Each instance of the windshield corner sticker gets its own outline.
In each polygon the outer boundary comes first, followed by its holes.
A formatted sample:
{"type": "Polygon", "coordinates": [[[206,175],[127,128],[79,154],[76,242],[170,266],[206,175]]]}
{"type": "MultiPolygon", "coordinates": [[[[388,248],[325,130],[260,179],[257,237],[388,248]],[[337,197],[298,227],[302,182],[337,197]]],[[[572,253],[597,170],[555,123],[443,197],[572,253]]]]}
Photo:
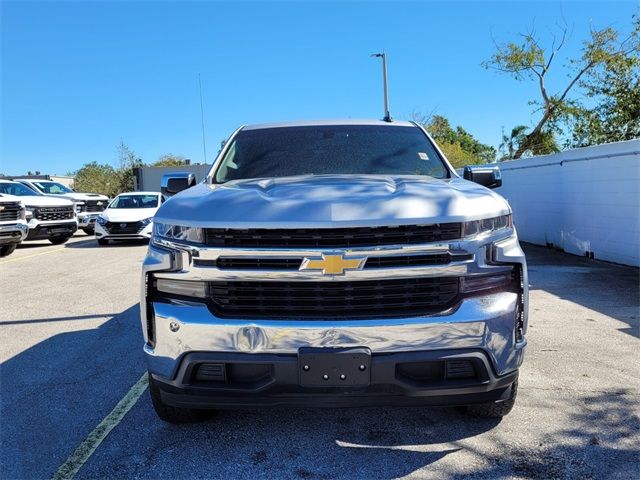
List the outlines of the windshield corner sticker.
{"type": "Polygon", "coordinates": [[[421,160],[429,160],[427,153],[423,152],[418,152],[418,155],[421,160]]]}

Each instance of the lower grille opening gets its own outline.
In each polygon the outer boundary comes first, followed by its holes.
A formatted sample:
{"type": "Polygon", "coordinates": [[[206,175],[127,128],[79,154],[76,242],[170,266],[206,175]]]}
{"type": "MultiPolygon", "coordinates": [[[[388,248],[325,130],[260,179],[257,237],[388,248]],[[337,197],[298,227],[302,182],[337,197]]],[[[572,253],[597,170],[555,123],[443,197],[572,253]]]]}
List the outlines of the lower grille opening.
{"type": "Polygon", "coordinates": [[[229,386],[241,386],[256,385],[261,382],[272,378],[273,366],[268,363],[202,363],[197,365],[192,375],[192,379],[195,383],[222,384],[229,386]]]}
{"type": "Polygon", "coordinates": [[[196,371],[195,376],[195,380],[201,382],[225,382],[226,378],[225,369],[225,364],[221,363],[205,363],[199,365],[196,371]]]}
{"type": "Polygon", "coordinates": [[[469,359],[453,359],[447,360],[404,363],[397,364],[396,369],[396,377],[417,385],[442,383],[447,381],[464,380],[483,380],[487,378],[487,373],[482,366],[473,360],[469,359]]]}
{"type": "Polygon", "coordinates": [[[446,363],[446,379],[458,379],[475,378],[476,374],[473,363],[469,360],[447,360],[446,363]]]}
{"type": "Polygon", "coordinates": [[[439,381],[444,379],[445,366],[443,361],[435,361],[431,362],[423,362],[403,363],[397,364],[397,375],[402,378],[411,380],[420,383],[439,381]]]}
{"type": "Polygon", "coordinates": [[[113,234],[135,234],[139,233],[143,229],[145,225],[140,222],[107,222],[104,226],[108,233],[113,234]]]}

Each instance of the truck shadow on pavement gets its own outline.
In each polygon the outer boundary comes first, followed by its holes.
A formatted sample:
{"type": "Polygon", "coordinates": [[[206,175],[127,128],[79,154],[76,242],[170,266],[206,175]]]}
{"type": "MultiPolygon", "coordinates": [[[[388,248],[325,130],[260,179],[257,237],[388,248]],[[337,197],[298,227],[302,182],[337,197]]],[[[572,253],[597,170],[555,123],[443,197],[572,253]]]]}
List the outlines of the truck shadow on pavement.
{"type": "MultiPolygon", "coordinates": [[[[142,354],[138,304],[107,320],[98,327],[81,330],[83,322],[96,321],[93,315],[64,318],[73,323],[64,327],[75,330],[54,335],[7,360],[0,365],[0,380],[2,387],[0,402],[0,416],[2,420],[0,431],[2,478],[50,478],[85,437],[113,408],[145,370],[142,354]]],[[[0,323],[0,329],[11,329],[15,323],[10,320],[0,323]]],[[[33,320],[22,320],[18,323],[28,323],[33,320]]],[[[34,323],[44,319],[33,319],[34,323]]]]}

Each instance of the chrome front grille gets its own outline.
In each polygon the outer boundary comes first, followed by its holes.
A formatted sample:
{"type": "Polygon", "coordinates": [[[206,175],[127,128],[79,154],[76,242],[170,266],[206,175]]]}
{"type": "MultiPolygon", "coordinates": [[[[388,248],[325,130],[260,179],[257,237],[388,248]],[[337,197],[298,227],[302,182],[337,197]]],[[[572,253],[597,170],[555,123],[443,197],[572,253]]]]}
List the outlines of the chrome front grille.
{"type": "Polygon", "coordinates": [[[209,228],[205,229],[205,242],[208,246],[246,248],[274,247],[279,248],[348,248],[362,246],[403,245],[428,243],[460,239],[462,235],[462,223],[444,223],[443,224],[342,228],[262,229],[241,229],[209,228]]]}
{"type": "Polygon", "coordinates": [[[21,207],[19,202],[12,202],[10,203],[0,203],[0,221],[10,221],[19,220],[21,207]]]}
{"type": "Polygon", "coordinates": [[[74,218],[74,207],[72,206],[64,207],[39,207],[35,209],[34,216],[37,219],[43,221],[47,221],[66,220],[74,218]]]}

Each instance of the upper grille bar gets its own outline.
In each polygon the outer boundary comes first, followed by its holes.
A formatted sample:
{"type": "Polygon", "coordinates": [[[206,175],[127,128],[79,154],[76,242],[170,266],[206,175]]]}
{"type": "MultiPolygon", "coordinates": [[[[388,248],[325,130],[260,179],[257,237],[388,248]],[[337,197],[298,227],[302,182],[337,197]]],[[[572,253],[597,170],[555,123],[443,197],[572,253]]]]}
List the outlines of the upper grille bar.
{"type": "Polygon", "coordinates": [[[459,239],[462,235],[462,223],[445,223],[430,225],[413,225],[370,227],[338,228],[262,229],[239,229],[209,228],[205,229],[205,243],[209,246],[258,248],[262,247],[291,248],[347,248],[361,246],[399,245],[429,243],[459,239]]]}
{"type": "MultiPolygon", "coordinates": [[[[216,260],[208,260],[194,259],[194,265],[201,267],[216,267],[223,270],[298,270],[302,262],[302,257],[294,258],[275,258],[225,257],[220,257],[216,260]]],[[[391,268],[415,266],[446,265],[454,261],[462,261],[471,259],[472,255],[465,254],[453,256],[449,253],[441,253],[437,254],[409,255],[369,256],[363,268],[391,268]]]]}

